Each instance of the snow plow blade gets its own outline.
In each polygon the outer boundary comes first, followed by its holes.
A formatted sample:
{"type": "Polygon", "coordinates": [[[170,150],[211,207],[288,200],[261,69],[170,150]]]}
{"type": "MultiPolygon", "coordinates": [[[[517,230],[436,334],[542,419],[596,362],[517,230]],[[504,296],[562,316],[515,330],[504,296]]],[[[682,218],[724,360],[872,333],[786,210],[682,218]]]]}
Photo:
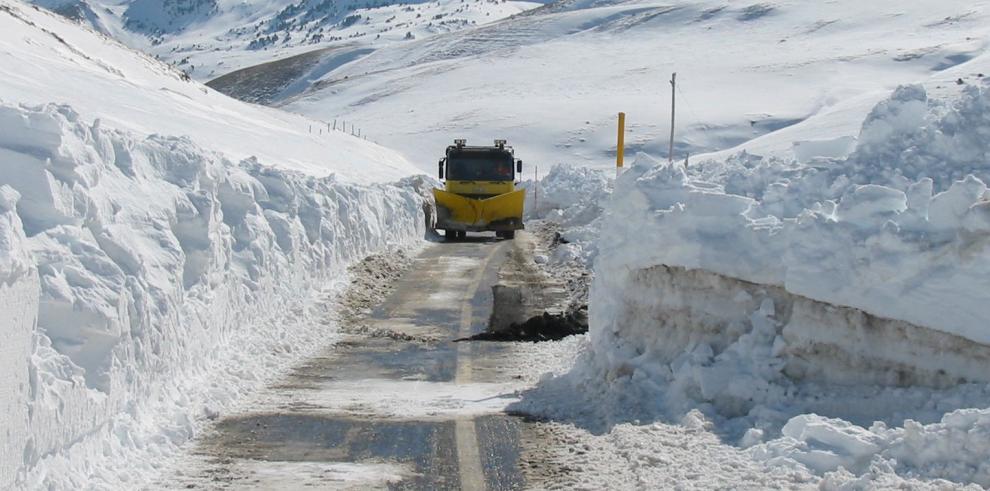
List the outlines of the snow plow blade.
{"type": "Polygon", "coordinates": [[[519,230],[524,228],[522,218],[525,195],[524,189],[511,192],[484,199],[474,199],[438,189],[433,189],[434,195],[437,206],[438,215],[436,228],[444,230],[472,231],[476,232],[485,231],[495,231],[499,232],[519,230]]]}

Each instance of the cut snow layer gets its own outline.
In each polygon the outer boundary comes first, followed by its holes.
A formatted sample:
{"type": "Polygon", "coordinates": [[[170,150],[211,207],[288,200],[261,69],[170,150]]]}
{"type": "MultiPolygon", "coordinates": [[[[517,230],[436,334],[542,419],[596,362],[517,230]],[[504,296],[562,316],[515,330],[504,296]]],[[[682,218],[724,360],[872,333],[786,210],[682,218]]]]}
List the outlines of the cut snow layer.
{"type": "Polygon", "coordinates": [[[0,348],[0,416],[0,476],[0,487],[5,489],[13,485],[21,469],[25,443],[28,439],[29,400],[32,395],[28,380],[34,331],[38,314],[38,298],[39,280],[28,252],[19,217],[14,209],[20,194],[8,186],[0,186],[0,313],[0,334],[3,338],[0,348]]]}
{"type": "Polygon", "coordinates": [[[254,158],[234,163],[183,138],[158,136],[145,137],[86,122],[69,106],[2,106],[0,110],[0,303],[3,309],[0,393],[8,410],[0,423],[0,484],[53,488],[128,487],[147,478],[198,428],[201,420],[230,406],[240,394],[267,379],[296,357],[333,339],[334,327],[330,321],[315,322],[314,293],[330,294],[349,263],[377,250],[421,240],[425,233],[424,203],[413,177],[398,185],[360,185],[263,166],[254,158]]]}
{"type": "Polygon", "coordinates": [[[879,317],[900,320],[990,345],[990,331],[985,325],[990,312],[983,296],[990,275],[990,197],[985,183],[990,182],[990,142],[983,136],[990,128],[990,90],[971,86],[952,104],[928,100],[922,87],[914,86],[899,88],[890,99],[878,105],[864,123],[856,151],[845,160],[821,160],[810,166],[743,155],[724,164],[706,163],[688,174],[681,166],[659,165],[644,156],[620,178],[610,214],[623,220],[610,220],[599,247],[610,252],[598,269],[605,271],[631,271],[659,264],[705,270],[745,281],[782,287],[790,293],[826,303],[855,308],[879,317]]]}

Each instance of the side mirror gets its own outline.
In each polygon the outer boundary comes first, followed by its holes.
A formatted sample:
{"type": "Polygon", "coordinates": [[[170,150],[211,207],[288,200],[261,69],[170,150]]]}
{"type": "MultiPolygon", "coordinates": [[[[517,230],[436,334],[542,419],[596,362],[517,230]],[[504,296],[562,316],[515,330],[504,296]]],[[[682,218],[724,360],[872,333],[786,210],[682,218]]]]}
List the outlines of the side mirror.
{"type": "Polygon", "coordinates": [[[442,159],[438,162],[439,172],[439,179],[444,179],[444,160],[442,159]]]}
{"type": "Polygon", "coordinates": [[[523,164],[522,160],[521,159],[516,161],[517,171],[517,173],[521,173],[523,164]]]}

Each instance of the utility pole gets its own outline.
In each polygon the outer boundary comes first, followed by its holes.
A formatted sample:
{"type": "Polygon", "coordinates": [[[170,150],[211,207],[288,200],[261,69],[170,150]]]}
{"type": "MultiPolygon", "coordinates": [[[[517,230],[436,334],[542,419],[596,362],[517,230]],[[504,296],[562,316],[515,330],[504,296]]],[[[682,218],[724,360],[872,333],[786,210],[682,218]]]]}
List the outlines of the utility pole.
{"type": "Polygon", "coordinates": [[[671,121],[670,130],[669,153],[669,163],[673,164],[673,151],[674,145],[675,123],[676,97],[676,72],[673,73],[670,81],[671,87],[672,102],[671,107],[671,121]]]}
{"type": "Polygon", "coordinates": [[[617,137],[616,171],[616,179],[619,175],[624,163],[624,142],[625,120],[625,112],[618,112],[617,137]]]}
{"type": "Polygon", "coordinates": [[[534,165],[534,212],[538,213],[538,196],[539,186],[538,169],[538,165],[534,165]]]}

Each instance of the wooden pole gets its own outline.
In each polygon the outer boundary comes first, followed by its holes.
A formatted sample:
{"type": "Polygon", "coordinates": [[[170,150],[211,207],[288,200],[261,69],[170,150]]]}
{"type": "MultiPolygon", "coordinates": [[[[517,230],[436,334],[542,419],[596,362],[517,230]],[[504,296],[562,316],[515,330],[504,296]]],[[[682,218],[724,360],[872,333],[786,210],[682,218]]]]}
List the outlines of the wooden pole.
{"type": "Polygon", "coordinates": [[[669,151],[669,163],[673,163],[673,151],[674,145],[675,123],[676,97],[676,72],[673,73],[670,81],[672,93],[671,116],[669,151]]]}
{"type": "Polygon", "coordinates": [[[625,116],[624,112],[618,112],[617,139],[617,149],[616,160],[617,176],[619,171],[623,167],[624,161],[624,136],[625,116]]]}

